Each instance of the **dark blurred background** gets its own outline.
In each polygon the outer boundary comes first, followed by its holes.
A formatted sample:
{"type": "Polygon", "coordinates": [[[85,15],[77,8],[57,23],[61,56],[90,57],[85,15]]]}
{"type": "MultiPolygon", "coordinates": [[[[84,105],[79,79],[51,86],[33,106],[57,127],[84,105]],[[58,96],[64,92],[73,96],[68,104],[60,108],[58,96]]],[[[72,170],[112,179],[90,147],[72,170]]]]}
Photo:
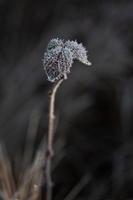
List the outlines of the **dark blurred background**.
{"type": "Polygon", "coordinates": [[[54,199],[77,200],[133,200],[133,56],[133,0],[112,0],[108,1],[104,0],[99,1],[97,0],[32,0],[1,0],[0,3],[0,140],[6,144],[7,150],[13,161],[18,155],[22,155],[27,136],[30,131],[32,141],[32,133],[35,137],[34,150],[36,151],[42,139],[47,133],[48,111],[48,92],[52,85],[48,82],[43,69],[42,61],[44,52],[50,39],[55,38],[73,39],[83,43],[86,47],[88,51],[89,59],[92,63],[92,67],[87,67],[78,62],[75,62],[67,81],[64,81],[57,95],[56,108],[56,121],[55,150],[57,150],[55,167],[53,172],[54,188],[54,199]]]}

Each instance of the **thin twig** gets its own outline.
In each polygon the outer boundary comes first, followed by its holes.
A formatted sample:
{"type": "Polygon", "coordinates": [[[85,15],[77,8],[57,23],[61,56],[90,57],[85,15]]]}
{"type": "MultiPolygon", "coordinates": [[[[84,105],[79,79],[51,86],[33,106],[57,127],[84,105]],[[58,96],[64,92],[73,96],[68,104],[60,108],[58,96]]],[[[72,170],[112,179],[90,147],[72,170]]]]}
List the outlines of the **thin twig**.
{"type": "Polygon", "coordinates": [[[63,81],[63,79],[62,79],[58,81],[54,84],[54,85],[50,93],[49,108],[49,115],[48,132],[48,144],[47,148],[46,165],[46,200],[52,200],[52,186],[51,171],[52,169],[51,170],[51,165],[53,154],[54,153],[53,150],[53,145],[54,131],[54,127],[55,117],[54,113],[55,107],[55,99],[56,93],[60,85],[63,81]]]}
{"type": "Polygon", "coordinates": [[[16,190],[16,187],[12,172],[12,169],[10,161],[4,147],[1,143],[0,145],[0,183],[1,181],[4,197],[7,200],[9,200],[10,199],[16,190]]]}
{"type": "Polygon", "coordinates": [[[66,196],[64,200],[72,200],[76,199],[77,196],[88,183],[90,182],[91,178],[87,173],[86,175],[81,178],[81,180],[77,183],[78,184],[73,187],[75,188],[72,188],[72,189],[68,195],[66,196]]]}
{"type": "Polygon", "coordinates": [[[33,147],[34,149],[34,145],[37,133],[40,120],[41,114],[42,113],[38,110],[33,110],[31,113],[30,119],[29,121],[28,130],[27,134],[26,139],[23,157],[23,169],[24,169],[31,163],[34,150],[33,147]]]}
{"type": "Polygon", "coordinates": [[[23,179],[20,184],[18,189],[11,200],[17,199],[22,200],[24,200],[28,198],[28,196],[30,200],[33,198],[34,199],[38,199],[39,195],[41,195],[40,192],[42,184],[43,175],[44,157],[44,152],[38,150],[34,159],[34,161],[29,168],[28,167],[24,174],[23,179]]]}

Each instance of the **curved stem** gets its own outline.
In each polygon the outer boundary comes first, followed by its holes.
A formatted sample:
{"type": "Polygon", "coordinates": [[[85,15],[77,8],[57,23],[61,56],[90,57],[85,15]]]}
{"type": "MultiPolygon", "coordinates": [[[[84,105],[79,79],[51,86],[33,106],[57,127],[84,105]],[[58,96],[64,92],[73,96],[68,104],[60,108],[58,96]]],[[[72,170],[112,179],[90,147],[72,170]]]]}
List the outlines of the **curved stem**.
{"type": "Polygon", "coordinates": [[[49,108],[49,114],[48,131],[48,141],[46,161],[46,200],[52,200],[52,185],[51,170],[52,158],[54,153],[53,148],[54,129],[55,115],[54,113],[55,109],[55,101],[56,93],[60,85],[63,81],[63,79],[62,79],[58,81],[54,84],[54,85],[50,93],[49,108]]]}

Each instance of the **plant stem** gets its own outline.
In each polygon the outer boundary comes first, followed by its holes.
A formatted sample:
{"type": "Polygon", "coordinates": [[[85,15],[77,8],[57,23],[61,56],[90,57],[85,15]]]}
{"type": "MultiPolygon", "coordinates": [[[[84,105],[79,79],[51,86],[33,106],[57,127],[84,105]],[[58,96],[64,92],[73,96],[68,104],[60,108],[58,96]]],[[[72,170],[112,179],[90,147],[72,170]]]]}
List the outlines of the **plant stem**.
{"type": "Polygon", "coordinates": [[[60,85],[63,81],[63,79],[61,79],[55,83],[50,93],[49,108],[49,114],[48,131],[48,142],[47,147],[46,164],[46,200],[52,200],[52,183],[51,172],[52,158],[54,153],[53,148],[54,129],[55,115],[54,113],[55,109],[55,101],[56,93],[60,85]]]}

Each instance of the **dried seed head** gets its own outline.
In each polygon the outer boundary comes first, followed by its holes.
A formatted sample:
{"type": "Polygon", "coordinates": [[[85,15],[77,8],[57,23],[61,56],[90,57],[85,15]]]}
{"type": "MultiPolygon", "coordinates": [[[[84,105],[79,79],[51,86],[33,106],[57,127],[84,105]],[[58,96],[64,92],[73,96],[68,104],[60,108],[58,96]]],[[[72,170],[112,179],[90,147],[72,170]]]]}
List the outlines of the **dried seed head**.
{"type": "Polygon", "coordinates": [[[49,81],[53,82],[60,79],[61,78],[67,78],[67,74],[70,73],[70,68],[72,65],[73,60],[72,53],[70,50],[71,49],[60,47],[62,46],[58,46],[52,49],[47,51],[44,55],[44,65],[45,71],[47,75],[49,81]]]}
{"type": "Polygon", "coordinates": [[[85,48],[86,47],[83,47],[82,43],[78,44],[77,41],[71,41],[69,40],[65,42],[65,46],[67,47],[72,51],[73,55],[73,59],[76,59],[83,63],[87,65],[91,65],[92,64],[88,61],[87,56],[87,52],[85,48]]]}
{"type": "Polygon", "coordinates": [[[73,63],[73,60],[76,59],[87,65],[91,65],[91,64],[87,59],[87,52],[83,46],[82,44],[79,44],[75,41],[69,41],[69,40],[65,42],[63,40],[56,38],[58,39],[52,39],[49,43],[47,47],[47,51],[48,52],[44,53],[44,58],[43,62],[45,71],[47,75],[49,81],[54,82],[62,78],[66,79],[67,78],[67,74],[70,73],[70,69],[73,63]]]}

